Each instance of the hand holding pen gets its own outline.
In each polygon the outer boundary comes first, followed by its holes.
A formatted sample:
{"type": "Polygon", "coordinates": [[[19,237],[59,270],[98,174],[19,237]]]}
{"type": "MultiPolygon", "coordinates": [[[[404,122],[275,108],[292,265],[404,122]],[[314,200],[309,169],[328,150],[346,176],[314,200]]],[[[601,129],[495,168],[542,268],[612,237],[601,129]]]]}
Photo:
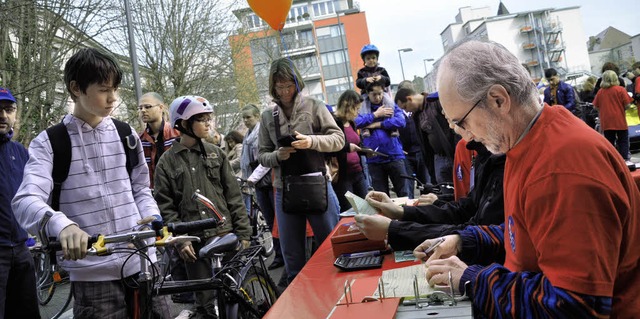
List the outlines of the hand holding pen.
{"type": "Polygon", "coordinates": [[[461,242],[460,235],[449,235],[443,237],[432,239],[428,239],[414,249],[413,253],[416,258],[423,261],[428,261],[445,258],[457,255],[461,242]]]}

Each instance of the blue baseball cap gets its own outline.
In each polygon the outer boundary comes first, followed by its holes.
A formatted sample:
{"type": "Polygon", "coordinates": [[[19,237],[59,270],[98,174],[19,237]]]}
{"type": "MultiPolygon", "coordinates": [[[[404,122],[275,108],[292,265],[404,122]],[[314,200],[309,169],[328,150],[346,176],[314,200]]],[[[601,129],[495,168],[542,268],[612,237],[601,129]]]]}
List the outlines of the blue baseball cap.
{"type": "Polygon", "coordinates": [[[0,100],[8,100],[14,102],[12,103],[17,103],[16,99],[14,97],[8,89],[0,87],[0,100]]]}

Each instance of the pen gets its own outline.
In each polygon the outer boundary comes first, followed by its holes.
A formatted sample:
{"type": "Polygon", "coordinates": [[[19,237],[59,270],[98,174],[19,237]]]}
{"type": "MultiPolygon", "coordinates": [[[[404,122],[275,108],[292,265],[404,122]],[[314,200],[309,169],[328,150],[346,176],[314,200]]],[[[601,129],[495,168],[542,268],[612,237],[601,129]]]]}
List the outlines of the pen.
{"type": "Polygon", "coordinates": [[[437,248],[439,245],[443,243],[445,239],[441,237],[437,241],[424,251],[425,254],[427,255],[437,248]]]}
{"type": "Polygon", "coordinates": [[[359,257],[374,256],[378,256],[380,255],[380,251],[379,250],[375,250],[373,251],[369,251],[353,253],[345,254],[341,255],[344,257],[355,258],[359,257]]]}

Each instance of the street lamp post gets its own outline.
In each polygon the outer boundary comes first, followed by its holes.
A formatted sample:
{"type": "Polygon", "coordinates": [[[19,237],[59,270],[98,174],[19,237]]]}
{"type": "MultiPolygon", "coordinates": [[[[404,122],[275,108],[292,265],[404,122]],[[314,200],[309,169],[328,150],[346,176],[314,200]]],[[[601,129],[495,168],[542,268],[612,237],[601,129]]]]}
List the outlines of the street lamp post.
{"type": "Polygon", "coordinates": [[[432,58],[426,58],[428,59],[423,59],[423,62],[425,70],[425,79],[427,75],[428,74],[427,69],[428,71],[426,62],[430,62],[435,60],[432,58]]]}
{"type": "Polygon", "coordinates": [[[403,78],[403,82],[405,80],[405,76],[402,62],[401,53],[402,52],[409,52],[413,51],[412,48],[404,48],[402,49],[398,49],[399,58],[401,66],[402,74],[403,78]]]}

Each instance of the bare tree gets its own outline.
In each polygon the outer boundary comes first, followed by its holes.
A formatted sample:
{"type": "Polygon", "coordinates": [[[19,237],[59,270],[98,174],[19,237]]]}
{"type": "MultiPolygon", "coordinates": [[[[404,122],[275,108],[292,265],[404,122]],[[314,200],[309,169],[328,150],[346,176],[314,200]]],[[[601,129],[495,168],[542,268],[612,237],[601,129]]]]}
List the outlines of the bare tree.
{"type": "MultiPolygon", "coordinates": [[[[237,126],[240,122],[235,76],[231,58],[232,52],[227,40],[234,30],[238,22],[231,13],[232,8],[238,4],[222,0],[199,1],[195,0],[171,0],[165,1],[141,0],[132,2],[132,15],[137,53],[141,67],[143,91],[152,91],[160,93],[170,102],[173,98],[183,95],[200,95],[208,99],[215,107],[218,129],[225,132],[237,126]]],[[[127,52],[128,41],[123,29],[111,34],[108,41],[117,47],[120,52],[127,52]]],[[[135,96],[123,93],[122,98],[127,105],[136,105],[135,96]]]]}
{"type": "Polygon", "coordinates": [[[18,122],[14,128],[17,139],[26,145],[41,131],[53,123],[60,121],[62,115],[67,112],[67,94],[62,81],[62,71],[67,58],[77,49],[84,46],[101,47],[92,38],[113,27],[113,11],[108,1],[92,0],[8,0],[0,2],[0,18],[3,22],[0,26],[0,74],[1,84],[11,89],[18,100],[18,122]]]}

